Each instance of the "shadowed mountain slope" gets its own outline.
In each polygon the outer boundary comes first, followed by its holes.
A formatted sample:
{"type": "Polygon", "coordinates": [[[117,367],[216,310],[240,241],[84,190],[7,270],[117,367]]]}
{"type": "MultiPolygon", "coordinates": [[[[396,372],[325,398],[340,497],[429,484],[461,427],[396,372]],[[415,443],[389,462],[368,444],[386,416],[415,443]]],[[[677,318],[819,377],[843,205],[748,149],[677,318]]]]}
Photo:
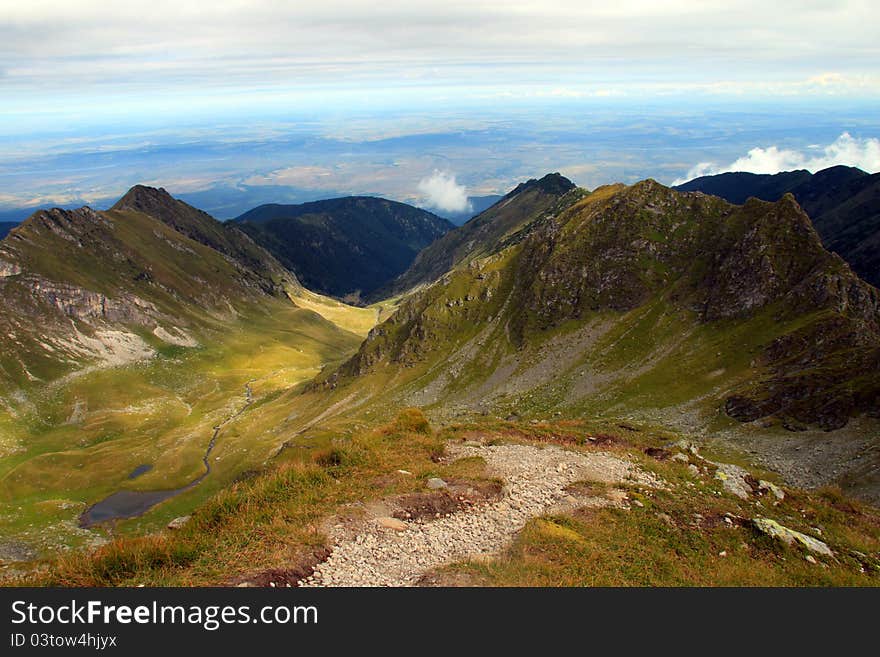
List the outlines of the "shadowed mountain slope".
{"type": "Polygon", "coordinates": [[[340,297],[348,295],[367,295],[394,278],[407,268],[420,250],[453,228],[450,222],[431,213],[405,204],[374,197],[347,197],[294,205],[266,205],[258,207],[237,218],[235,224],[268,250],[311,290],[340,297]]]}
{"type": "Polygon", "coordinates": [[[19,224],[12,222],[0,222],[0,239],[2,239],[14,228],[19,224]]]}

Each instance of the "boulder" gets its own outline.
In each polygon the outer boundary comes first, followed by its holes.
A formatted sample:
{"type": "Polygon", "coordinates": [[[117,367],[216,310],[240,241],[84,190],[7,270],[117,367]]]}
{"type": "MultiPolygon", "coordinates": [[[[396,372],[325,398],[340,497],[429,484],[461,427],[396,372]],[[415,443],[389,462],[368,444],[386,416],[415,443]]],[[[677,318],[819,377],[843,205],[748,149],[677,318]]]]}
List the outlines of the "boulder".
{"type": "Polygon", "coordinates": [[[693,443],[684,439],[680,439],[672,444],[672,446],[676,447],[686,452],[689,452],[694,455],[698,455],[698,450],[697,446],[693,443]]]}
{"type": "Polygon", "coordinates": [[[759,480],[758,485],[759,491],[766,493],[771,493],[775,496],[777,500],[781,501],[785,498],[785,494],[782,489],[771,482],[764,480],[759,480]]]}
{"type": "Polygon", "coordinates": [[[376,523],[383,528],[390,529],[396,531],[405,531],[408,527],[407,523],[398,519],[391,517],[380,517],[376,519],[376,523]]]}
{"type": "Polygon", "coordinates": [[[429,489],[436,490],[448,488],[448,484],[442,479],[437,477],[428,479],[426,484],[429,489]]]}
{"type": "Polygon", "coordinates": [[[721,481],[724,489],[742,499],[748,499],[750,494],[754,492],[747,480],[750,476],[749,472],[743,468],[732,464],[719,463],[715,463],[717,470],[715,474],[715,478],[721,481]]]}
{"type": "Polygon", "coordinates": [[[789,545],[799,544],[814,553],[831,557],[833,553],[827,544],[815,538],[789,528],[782,525],[776,521],[768,518],[758,517],[752,521],[756,529],[761,532],[785,543],[789,545]]]}
{"type": "Polygon", "coordinates": [[[177,530],[181,528],[188,523],[191,518],[190,514],[185,516],[177,517],[172,520],[167,524],[167,528],[171,530],[177,530]]]}

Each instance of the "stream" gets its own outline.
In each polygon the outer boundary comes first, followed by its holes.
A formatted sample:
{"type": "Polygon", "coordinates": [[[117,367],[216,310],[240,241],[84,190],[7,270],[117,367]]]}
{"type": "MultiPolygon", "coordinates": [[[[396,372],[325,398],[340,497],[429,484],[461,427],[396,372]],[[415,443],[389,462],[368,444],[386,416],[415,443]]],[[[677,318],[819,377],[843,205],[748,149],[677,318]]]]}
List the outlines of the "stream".
{"type": "MultiPolygon", "coordinates": [[[[211,473],[210,455],[224,426],[239,417],[253,403],[253,395],[251,386],[252,380],[245,385],[245,404],[215,427],[211,439],[203,456],[204,472],[182,487],[168,490],[142,491],[120,490],[94,504],[81,514],[78,522],[81,527],[87,528],[112,520],[132,518],[140,516],[156,505],[191,489],[201,483],[211,473]]],[[[148,463],[136,468],[128,477],[132,479],[152,468],[148,463]]]]}

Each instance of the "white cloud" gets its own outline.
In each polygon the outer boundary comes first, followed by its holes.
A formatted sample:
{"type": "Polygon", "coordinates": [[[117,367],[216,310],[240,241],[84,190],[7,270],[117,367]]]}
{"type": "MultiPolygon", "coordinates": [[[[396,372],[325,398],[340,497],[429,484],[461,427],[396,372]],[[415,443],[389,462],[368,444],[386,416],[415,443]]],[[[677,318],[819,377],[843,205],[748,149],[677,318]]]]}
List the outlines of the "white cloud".
{"type": "Polygon", "coordinates": [[[728,172],[748,172],[762,174],[773,174],[778,172],[804,169],[814,172],[836,165],[853,166],[872,173],[880,171],[880,138],[855,138],[845,131],[833,142],[825,146],[809,145],[810,153],[780,148],[774,145],[766,148],[756,147],[748,151],[746,155],[725,166],[720,166],[713,162],[700,162],[690,169],[685,176],[674,181],[672,185],[678,185],[698,177],[728,172]]]}
{"type": "Polygon", "coordinates": [[[418,189],[423,195],[427,206],[446,212],[464,212],[471,210],[471,205],[468,200],[466,187],[457,183],[454,175],[448,172],[435,170],[431,175],[421,180],[418,185],[418,189]]]}
{"type": "Polygon", "coordinates": [[[0,46],[5,102],[12,91],[55,94],[59,89],[218,89],[310,84],[351,86],[363,81],[464,84],[473,80],[517,87],[530,79],[550,95],[598,96],[627,82],[664,81],[675,87],[716,82],[721,69],[731,78],[721,90],[728,93],[752,89],[757,83],[782,84],[781,92],[808,94],[852,93],[876,95],[876,3],[872,0],[742,0],[733,4],[724,0],[684,1],[622,0],[612,3],[560,0],[550,3],[527,0],[447,0],[440,2],[329,0],[320,3],[271,0],[115,0],[0,0],[0,46]],[[577,82],[590,84],[588,89],[568,89],[577,82]]]}

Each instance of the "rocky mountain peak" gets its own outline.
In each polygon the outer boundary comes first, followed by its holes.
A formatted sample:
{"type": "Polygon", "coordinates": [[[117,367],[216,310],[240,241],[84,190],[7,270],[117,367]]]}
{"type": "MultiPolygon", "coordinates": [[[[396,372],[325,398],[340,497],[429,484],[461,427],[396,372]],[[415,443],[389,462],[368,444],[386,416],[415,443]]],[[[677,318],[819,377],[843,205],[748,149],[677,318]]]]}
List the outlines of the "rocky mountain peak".
{"type": "Polygon", "coordinates": [[[145,208],[154,207],[158,205],[173,206],[177,202],[165,188],[155,188],[139,184],[134,186],[113,206],[112,210],[131,210],[144,211],[145,208]]]}
{"type": "Polygon", "coordinates": [[[575,184],[558,172],[550,173],[539,179],[531,179],[518,185],[506,196],[509,198],[515,196],[525,191],[532,189],[537,189],[544,193],[560,195],[565,193],[575,188],[575,184]]]}
{"type": "Polygon", "coordinates": [[[114,211],[132,211],[141,212],[159,219],[165,223],[177,228],[180,221],[180,216],[182,211],[188,214],[197,214],[209,218],[207,214],[195,209],[176,199],[163,188],[155,188],[143,185],[135,185],[110,209],[114,211]]]}

